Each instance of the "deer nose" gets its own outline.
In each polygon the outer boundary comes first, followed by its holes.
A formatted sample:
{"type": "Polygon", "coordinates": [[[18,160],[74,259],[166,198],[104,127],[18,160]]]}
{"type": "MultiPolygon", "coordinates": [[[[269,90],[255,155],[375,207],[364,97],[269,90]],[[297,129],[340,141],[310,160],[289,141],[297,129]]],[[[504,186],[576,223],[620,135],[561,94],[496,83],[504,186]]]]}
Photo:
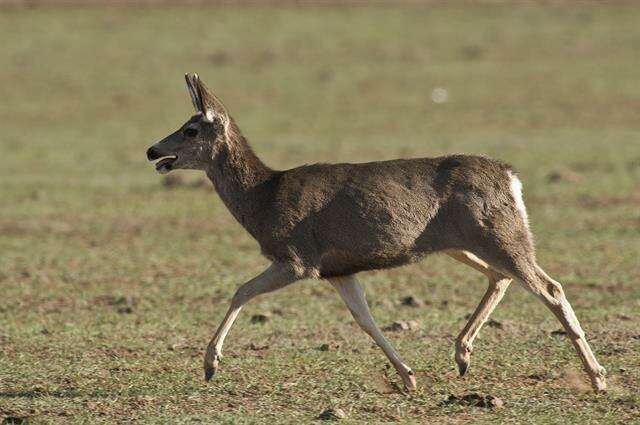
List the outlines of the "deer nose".
{"type": "Polygon", "coordinates": [[[154,146],[153,146],[149,148],[146,153],[148,160],[151,161],[155,160],[161,157],[162,155],[159,154],[156,150],[154,146]]]}

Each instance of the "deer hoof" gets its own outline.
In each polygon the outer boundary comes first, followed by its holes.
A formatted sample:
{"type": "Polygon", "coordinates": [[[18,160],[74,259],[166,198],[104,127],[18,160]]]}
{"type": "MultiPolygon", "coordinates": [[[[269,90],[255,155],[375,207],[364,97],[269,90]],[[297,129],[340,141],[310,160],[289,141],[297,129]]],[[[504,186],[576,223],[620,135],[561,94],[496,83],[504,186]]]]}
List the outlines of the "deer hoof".
{"type": "Polygon", "coordinates": [[[402,374],[401,375],[401,376],[403,380],[405,388],[408,391],[412,391],[416,390],[417,386],[416,378],[415,377],[415,373],[411,370],[409,370],[402,374]]]}
{"type": "Polygon", "coordinates": [[[600,367],[600,369],[596,375],[592,377],[591,382],[592,380],[592,385],[596,393],[597,392],[605,392],[607,388],[606,380],[605,376],[606,372],[604,368],[600,367]]]}
{"type": "Polygon", "coordinates": [[[455,360],[458,367],[459,375],[464,377],[469,367],[472,348],[467,344],[460,344],[456,349],[455,360]]]}
{"type": "Polygon", "coordinates": [[[210,381],[219,368],[220,356],[214,354],[213,359],[209,360],[207,355],[205,359],[204,369],[205,375],[204,377],[206,382],[210,381]]]}
{"type": "Polygon", "coordinates": [[[469,363],[467,362],[457,362],[458,370],[459,374],[461,377],[465,375],[468,369],[469,365],[469,363]]]}

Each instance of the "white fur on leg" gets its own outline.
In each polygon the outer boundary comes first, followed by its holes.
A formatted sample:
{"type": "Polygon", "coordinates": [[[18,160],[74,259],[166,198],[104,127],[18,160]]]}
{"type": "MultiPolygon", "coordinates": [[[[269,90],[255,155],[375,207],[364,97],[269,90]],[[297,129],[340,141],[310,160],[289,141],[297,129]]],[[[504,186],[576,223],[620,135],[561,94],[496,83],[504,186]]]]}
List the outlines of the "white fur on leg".
{"type": "Polygon", "coordinates": [[[401,377],[407,390],[414,390],[416,387],[416,381],[414,372],[405,363],[392,345],[383,335],[371,315],[363,290],[354,275],[349,276],[335,277],[328,279],[340,295],[343,300],[352,314],[358,325],[369,335],[383,351],[395,368],[398,373],[401,377]]]}

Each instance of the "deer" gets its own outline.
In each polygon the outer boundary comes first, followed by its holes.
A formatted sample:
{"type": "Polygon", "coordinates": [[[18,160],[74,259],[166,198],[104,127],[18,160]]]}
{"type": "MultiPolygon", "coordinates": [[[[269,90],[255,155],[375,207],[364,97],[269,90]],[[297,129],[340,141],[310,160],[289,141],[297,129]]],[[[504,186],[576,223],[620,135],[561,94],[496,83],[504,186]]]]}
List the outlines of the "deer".
{"type": "Polygon", "coordinates": [[[381,348],[408,391],[416,389],[416,375],[381,331],[371,314],[363,289],[356,276],[360,272],[392,268],[420,261],[429,254],[442,253],[482,273],[488,279],[488,289],[455,342],[455,357],[460,377],[468,371],[475,338],[514,280],[544,303],[562,325],[574,346],[595,391],[606,390],[605,370],[596,359],[561,284],[546,274],[536,261],[533,239],[522,194],[522,184],[515,170],[506,163],[483,156],[457,154],[431,158],[401,159],[364,163],[312,164],[281,171],[270,168],[259,159],[222,102],[195,73],[185,75],[187,87],[196,113],[177,130],[150,147],[146,153],[159,173],[166,174],[173,170],[188,169],[204,171],[229,212],[256,241],[270,265],[260,274],[238,287],[222,320],[209,342],[204,359],[204,379],[208,382],[220,368],[224,341],[244,305],[255,297],[275,291],[301,280],[326,280],[334,287],[358,325],[381,348]]]}

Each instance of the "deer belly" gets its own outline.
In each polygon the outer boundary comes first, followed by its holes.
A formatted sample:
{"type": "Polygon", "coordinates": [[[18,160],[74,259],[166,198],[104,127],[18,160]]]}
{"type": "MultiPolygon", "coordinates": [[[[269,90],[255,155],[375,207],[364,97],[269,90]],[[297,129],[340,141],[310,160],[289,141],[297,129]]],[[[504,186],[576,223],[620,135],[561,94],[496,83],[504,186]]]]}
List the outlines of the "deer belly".
{"type": "Polygon", "coordinates": [[[417,261],[424,257],[428,252],[416,249],[415,239],[399,240],[395,238],[391,238],[386,241],[377,241],[373,243],[367,243],[361,239],[352,241],[344,246],[334,246],[324,251],[320,257],[320,274],[325,277],[346,275],[368,270],[384,269],[400,266],[417,261]]]}

